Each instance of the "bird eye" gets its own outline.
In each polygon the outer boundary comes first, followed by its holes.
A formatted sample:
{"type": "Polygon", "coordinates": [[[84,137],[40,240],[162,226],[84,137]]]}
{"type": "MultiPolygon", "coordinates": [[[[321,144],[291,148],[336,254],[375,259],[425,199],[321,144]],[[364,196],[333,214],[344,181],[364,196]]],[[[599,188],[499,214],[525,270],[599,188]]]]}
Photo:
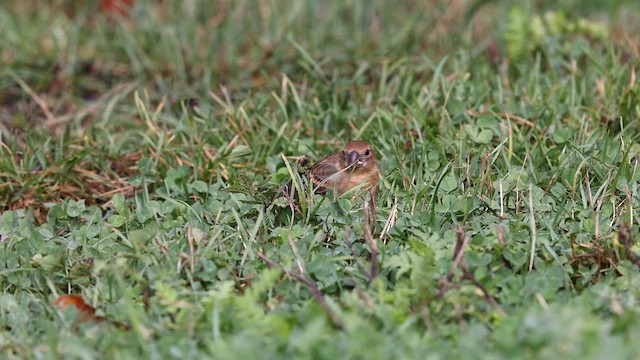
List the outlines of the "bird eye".
{"type": "Polygon", "coordinates": [[[370,151],[368,148],[365,152],[365,156],[369,156],[370,155],[370,151]]]}

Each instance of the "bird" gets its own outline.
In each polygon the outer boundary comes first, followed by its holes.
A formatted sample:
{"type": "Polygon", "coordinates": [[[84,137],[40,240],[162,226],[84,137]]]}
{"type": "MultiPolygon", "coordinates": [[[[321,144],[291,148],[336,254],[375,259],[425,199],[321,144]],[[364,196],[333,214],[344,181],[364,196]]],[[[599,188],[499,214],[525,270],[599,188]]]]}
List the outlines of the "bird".
{"type": "Polygon", "coordinates": [[[316,192],[323,194],[329,189],[332,190],[339,196],[343,195],[353,189],[369,190],[374,197],[377,190],[377,184],[381,177],[380,173],[378,169],[376,156],[372,147],[366,142],[359,140],[354,140],[347,143],[341,151],[328,156],[311,166],[308,171],[309,177],[316,188],[316,192]]]}
{"type": "MultiPolygon", "coordinates": [[[[331,190],[335,196],[356,195],[365,199],[364,213],[366,226],[365,231],[371,240],[376,231],[376,201],[377,186],[381,176],[377,163],[377,159],[373,148],[366,142],[359,140],[354,140],[347,143],[341,151],[328,156],[309,167],[310,159],[306,156],[300,156],[297,160],[298,172],[305,175],[314,187],[312,193],[322,195],[326,195],[327,190],[331,190]],[[367,200],[364,196],[366,191],[370,195],[367,200]]],[[[283,189],[284,196],[289,199],[292,210],[298,209],[297,203],[300,199],[291,180],[283,189]]]]}
{"type": "Polygon", "coordinates": [[[325,194],[327,189],[333,190],[334,195],[341,196],[347,194],[358,195],[362,191],[368,191],[370,195],[369,200],[365,199],[365,206],[364,211],[365,215],[366,231],[371,239],[376,230],[376,201],[377,185],[381,178],[377,163],[377,159],[373,148],[366,142],[359,140],[352,140],[345,145],[342,151],[328,156],[311,166],[308,171],[308,175],[315,188],[315,193],[325,194]]]}

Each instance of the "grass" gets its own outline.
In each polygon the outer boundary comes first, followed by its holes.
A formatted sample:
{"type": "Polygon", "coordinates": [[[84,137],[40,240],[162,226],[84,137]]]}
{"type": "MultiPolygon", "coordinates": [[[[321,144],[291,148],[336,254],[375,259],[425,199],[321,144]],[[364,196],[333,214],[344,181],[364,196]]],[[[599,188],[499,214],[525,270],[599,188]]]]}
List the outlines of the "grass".
{"type": "Polygon", "coordinates": [[[15,0],[0,10],[0,137],[0,239],[0,348],[5,358],[404,358],[633,358],[638,352],[638,247],[638,167],[640,120],[638,69],[640,31],[635,2],[528,2],[515,7],[503,2],[414,2],[370,1],[281,2],[275,1],[158,2],[138,0],[126,18],[108,17],[97,5],[15,0]],[[384,176],[378,193],[377,276],[371,280],[372,254],[360,199],[311,196],[295,167],[295,158],[303,154],[318,159],[357,137],[375,146],[384,176]],[[53,306],[62,294],[79,294],[96,313],[83,323],[84,308],[53,306]],[[305,193],[295,213],[281,189],[293,179],[305,193]]]}

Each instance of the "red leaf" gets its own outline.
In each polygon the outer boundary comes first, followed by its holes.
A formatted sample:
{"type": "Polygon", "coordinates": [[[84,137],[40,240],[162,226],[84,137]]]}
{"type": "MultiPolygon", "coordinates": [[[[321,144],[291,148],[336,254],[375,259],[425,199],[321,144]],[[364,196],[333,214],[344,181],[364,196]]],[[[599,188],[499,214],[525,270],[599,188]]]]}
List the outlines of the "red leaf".
{"type": "Polygon", "coordinates": [[[79,321],[83,322],[87,322],[91,320],[101,320],[94,316],[96,310],[92,306],[88,305],[80,295],[62,295],[53,301],[53,306],[59,307],[61,311],[64,311],[67,307],[71,305],[75,307],[79,314],[79,321]]]}
{"type": "Polygon", "coordinates": [[[100,5],[101,10],[109,14],[113,14],[117,13],[120,15],[127,16],[129,8],[133,6],[134,0],[101,0],[100,5]]]}

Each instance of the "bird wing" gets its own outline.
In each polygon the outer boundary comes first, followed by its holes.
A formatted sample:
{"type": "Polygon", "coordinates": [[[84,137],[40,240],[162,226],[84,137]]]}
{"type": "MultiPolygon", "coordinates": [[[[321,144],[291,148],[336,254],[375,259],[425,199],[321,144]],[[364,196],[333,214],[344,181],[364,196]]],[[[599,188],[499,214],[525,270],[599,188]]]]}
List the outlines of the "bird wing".
{"type": "Polygon", "coordinates": [[[341,154],[337,153],[326,158],[313,165],[309,170],[309,175],[314,185],[324,187],[334,187],[340,176],[339,172],[343,170],[341,166],[341,154]]]}

